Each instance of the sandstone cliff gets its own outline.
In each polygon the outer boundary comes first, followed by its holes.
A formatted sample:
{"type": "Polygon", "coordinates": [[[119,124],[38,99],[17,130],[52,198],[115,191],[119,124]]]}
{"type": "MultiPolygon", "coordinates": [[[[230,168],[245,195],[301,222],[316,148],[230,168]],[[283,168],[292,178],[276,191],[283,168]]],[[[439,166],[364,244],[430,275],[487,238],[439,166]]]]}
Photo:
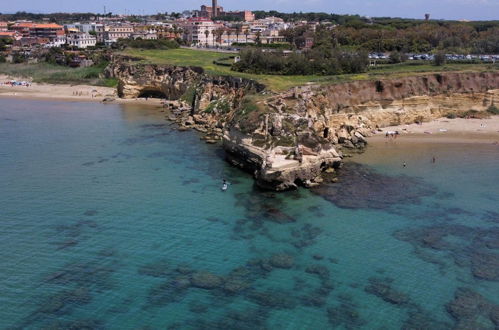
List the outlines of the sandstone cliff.
{"type": "Polygon", "coordinates": [[[282,190],[293,188],[298,185],[313,186],[322,182],[321,172],[326,171],[331,172],[341,164],[344,149],[357,149],[366,146],[366,137],[380,127],[431,120],[448,114],[472,110],[483,111],[493,104],[499,104],[499,73],[446,73],[373,81],[360,81],[327,86],[297,87],[287,92],[278,94],[264,91],[264,86],[253,81],[240,78],[206,75],[201,68],[131,64],[122,62],[109,68],[110,75],[119,78],[119,94],[123,97],[138,97],[142,95],[160,96],[171,101],[168,105],[172,110],[171,120],[177,121],[182,129],[192,127],[205,134],[208,142],[214,142],[223,137],[224,148],[231,163],[254,174],[257,184],[265,189],[282,190]]]}
{"type": "Polygon", "coordinates": [[[323,170],[333,171],[341,162],[343,149],[363,148],[366,143],[365,138],[381,127],[400,124],[426,121],[444,116],[450,113],[458,113],[470,110],[485,111],[490,105],[499,103],[499,72],[489,73],[451,73],[427,75],[387,80],[354,82],[329,86],[297,87],[290,91],[261,100],[253,113],[236,116],[230,123],[224,136],[225,146],[234,164],[243,167],[249,167],[241,160],[248,159],[248,150],[251,150],[252,169],[260,186],[278,190],[292,188],[298,184],[312,186],[322,182],[320,174],[323,170]]]}

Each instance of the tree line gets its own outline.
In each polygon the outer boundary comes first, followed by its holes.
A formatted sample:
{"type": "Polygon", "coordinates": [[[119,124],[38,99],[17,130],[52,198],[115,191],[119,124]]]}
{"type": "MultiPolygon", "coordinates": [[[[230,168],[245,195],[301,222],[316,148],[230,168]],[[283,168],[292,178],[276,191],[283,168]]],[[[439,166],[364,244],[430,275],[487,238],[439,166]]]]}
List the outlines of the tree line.
{"type": "Polygon", "coordinates": [[[331,75],[366,72],[368,64],[368,57],[366,52],[358,51],[354,52],[331,48],[318,47],[305,52],[292,52],[288,54],[278,51],[271,52],[256,48],[250,48],[242,50],[240,54],[240,61],[234,64],[232,69],[236,71],[258,74],[293,75],[331,75]]]}
{"type": "Polygon", "coordinates": [[[361,49],[373,52],[386,52],[425,53],[440,51],[445,51],[449,53],[468,54],[499,54],[499,25],[491,24],[487,27],[479,24],[475,25],[462,22],[439,24],[426,22],[404,28],[396,28],[379,24],[371,25],[353,26],[347,25],[331,27],[319,26],[315,33],[303,26],[283,31],[287,41],[299,48],[307,35],[312,35],[316,42],[329,42],[332,46],[353,49],[361,49]]]}

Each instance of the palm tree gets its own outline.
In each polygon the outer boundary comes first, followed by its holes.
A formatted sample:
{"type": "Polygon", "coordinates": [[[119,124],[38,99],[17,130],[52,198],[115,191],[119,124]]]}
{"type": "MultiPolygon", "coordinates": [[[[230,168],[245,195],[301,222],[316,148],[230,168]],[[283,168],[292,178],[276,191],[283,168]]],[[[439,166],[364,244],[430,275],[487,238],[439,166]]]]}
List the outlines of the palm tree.
{"type": "Polygon", "coordinates": [[[229,47],[231,45],[230,36],[232,35],[232,31],[229,29],[227,29],[226,33],[227,35],[228,43],[229,47]]]}
{"type": "Polygon", "coordinates": [[[214,31],[217,37],[217,40],[219,44],[219,46],[221,45],[222,37],[224,33],[225,32],[223,28],[219,28],[214,31]]]}
{"type": "Polygon", "coordinates": [[[242,25],[240,24],[236,24],[235,30],[236,32],[236,42],[239,43],[239,36],[242,30],[242,25]]]}
{"type": "Polygon", "coordinates": [[[261,43],[261,32],[259,29],[256,33],[255,43],[258,45],[262,44],[261,43]]]}
{"type": "Polygon", "coordinates": [[[246,39],[246,45],[248,42],[248,36],[250,33],[249,29],[246,29],[244,32],[246,39]]]}
{"type": "Polygon", "coordinates": [[[206,39],[206,46],[208,49],[208,38],[210,33],[209,29],[206,29],[204,32],[206,39]]]}

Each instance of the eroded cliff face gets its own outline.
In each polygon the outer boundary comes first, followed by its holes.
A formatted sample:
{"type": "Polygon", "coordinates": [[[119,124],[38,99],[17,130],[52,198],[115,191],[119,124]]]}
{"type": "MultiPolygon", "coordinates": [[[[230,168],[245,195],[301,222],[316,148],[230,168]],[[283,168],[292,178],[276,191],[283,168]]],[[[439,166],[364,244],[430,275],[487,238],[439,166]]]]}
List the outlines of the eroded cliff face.
{"type": "Polygon", "coordinates": [[[381,127],[427,121],[453,113],[464,112],[470,110],[485,111],[490,105],[499,103],[499,72],[489,73],[452,73],[428,75],[377,81],[362,81],[329,86],[301,87],[257,101],[257,105],[251,113],[239,113],[230,123],[224,135],[225,147],[229,155],[229,159],[236,165],[253,170],[260,186],[271,189],[280,190],[292,188],[298,185],[313,186],[322,182],[321,171],[332,172],[340,163],[346,149],[362,149],[366,144],[366,138],[381,127]],[[250,165],[243,161],[251,158],[250,165]]]}
{"type": "Polygon", "coordinates": [[[192,85],[201,78],[204,72],[203,68],[195,67],[185,67],[158,65],[138,64],[133,64],[128,61],[116,61],[107,68],[106,76],[118,78],[118,95],[122,98],[136,98],[146,96],[161,97],[170,100],[175,100],[181,97],[187,90],[192,85]]]}
{"type": "Polygon", "coordinates": [[[119,78],[119,94],[123,97],[132,98],[155,93],[169,101],[164,104],[171,109],[170,120],[176,121],[182,130],[193,128],[203,133],[207,142],[214,143],[222,139],[227,158],[232,164],[252,173],[260,187],[273,190],[286,190],[301,186],[312,187],[323,182],[322,172],[333,172],[340,166],[346,150],[362,149],[366,144],[366,138],[378,129],[385,126],[426,121],[450,114],[473,110],[484,111],[492,104],[499,105],[499,73],[444,73],[375,81],[362,81],[326,86],[297,87],[287,92],[278,94],[264,91],[264,86],[253,81],[236,77],[206,75],[201,68],[133,64],[129,62],[122,62],[109,67],[109,75],[119,78]]]}

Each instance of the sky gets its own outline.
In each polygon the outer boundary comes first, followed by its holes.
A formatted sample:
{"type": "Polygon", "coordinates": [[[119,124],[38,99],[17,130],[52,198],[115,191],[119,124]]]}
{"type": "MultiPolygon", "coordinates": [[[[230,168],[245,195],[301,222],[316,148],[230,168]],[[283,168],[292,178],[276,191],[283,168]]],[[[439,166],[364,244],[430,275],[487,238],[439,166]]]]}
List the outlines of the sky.
{"type": "MultiPolygon", "coordinates": [[[[355,14],[374,17],[385,16],[411,18],[424,18],[424,13],[430,13],[431,17],[437,19],[499,20],[499,0],[364,0],[250,0],[217,0],[227,10],[276,10],[284,12],[304,12],[317,11],[342,14],[355,14]]],[[[29,0],[15,1],[1,0],[0,13],[12,13],[18,11],[24,11],[40,13],[57,12],[95,12],[102,13],[105,5],[107,11],[119,14],[129,13],[142,14],[148,14],[160,12],[177,12],[189,9],[198,9],[201,4],[211,4],[211,0],[98,0],[73,1],[53,0],[29,0]]]]}

